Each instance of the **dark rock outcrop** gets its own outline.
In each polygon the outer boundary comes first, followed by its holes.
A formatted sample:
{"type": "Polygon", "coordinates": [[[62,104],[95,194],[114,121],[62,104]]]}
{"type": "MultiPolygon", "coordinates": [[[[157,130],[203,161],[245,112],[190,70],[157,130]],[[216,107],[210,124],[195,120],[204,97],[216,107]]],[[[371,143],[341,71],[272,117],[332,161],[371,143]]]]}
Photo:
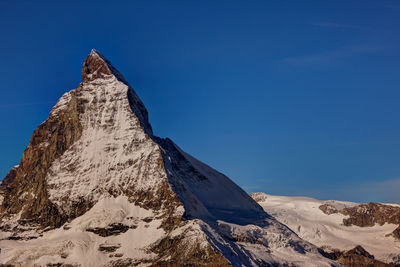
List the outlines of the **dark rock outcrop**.
{"type": "Polygon", "coordinates": [[[400,240],[400,226],[396,228],[392,233],[392,234],[395,238],[400,240]]]}
{"type": "Polygon", "coordinates": [[[342,209],[338,210],[333,206],[329,204],[323,204],[318,208],[328,215],[336,213],[340,213],[350,217],[342,219],[345,226],[349,226],[354,225],[362,227],[370,227],[376,224],[382,225],[386,223],[393,224],[398,224],[399,226],[396,230],[392,233],[395,238],[400,239],[400,211],[400,207],[385,204],[377,203],[369,202],[371,203],[357,205],[352,207],[346,207],[342,209]]]}
{"type": "Polygon", "coordinates": [[[259,203],[260,202],[268,201],[267,200],[268,198],[266,194],[264,193],[256,192],[254,193],[250,193],[250,195],[255,201],[259,203]]]}
{"type": "Polygon", "coordinates": [[[18,165],[14,167],[13,167],[5,177],[0,184],[0,194],[4,194],[7,189],[8,186],[12,184],[12,182],[15,178],[17,173],[18,165]]]}
{"type": "Polygon", "coordinates": [[[373,267],[398,267],[399,265],[392,263],[385,263],[381,261],[375,259],[374,256],[369,253],[361,246],[357,246],[350,250],[346,251],[342,251],[335,249],[336,250],[326,251],[321,248],[321,254],[330,259],[335,260],[348,267],[358,267],[362,266],[373,267]]]}
{"type": "Polygon", "coordinates": [[[377,203],[369,202],[371,203],[357,205],[352,207],[346,207],[342,209],[337,209],[333,206],[329,204],[324,204],[318,207],[326,214],[330,214],[339,213],[350,217],[343,219],[343,224],[347,226],[354,225],[362,227],[373,226],[376,224],[382,225],[386,223],[396,224],[400,224],[400,207],[385,204],[377,203]]]}
{"type": "Polygon", "coordinates": [[[333,214],[338,212],[338,210],[333,206],[329,204],[324,204],[320,206],[319,205],[319,209],[323,211],[324,213],[328,215],[333,214]]]}
{"type": "Polygon", "coordinates": [[[345,208],[340,211],[342,214],[350,216],[350,217],[343,220],[343,223],[347,226],[352,225],[356,225],[362,227],[368,226],[372,226],[376,224],[382,225],[386,223],[396,224],[400,224],[400,207],[396,207],[394,206],[370,202],[372,203],[358,205],[353,207],[349,207],[345,208]]]}
{"type": "Polygon", "coordinates": [[[81,104],[73,92],[65,110],[50,117],[35,130],[28,146],[24,152],[20,163],[16,170],[10,172],[7,181],[2,183],[4,199],[0,207],[0,220],[10,215],[16,214],[22,210],[21,219],[28,220],[33,223],[39,224],[42,228],[51,227],[59,227],[68,219],[60,213],[57,207],[49,199],[45,178],[51,164],[56,158],[60,156],[75,142],[80,138],[82,129],[79,119],[79,114],[83,112],[81,104]]]}
{"type": "Polygon", "coordinates": [[[183,240],[183,235],[172,238],[168,237],[162,239],[149,250],[156,253],[159,255],[159,259],[154,266],[233,266],[221,255],[223,254],[217,252],[210,247],[205,251],[200,247],[200,243],[194,246],[188,246],[183,240]],[[163,259],[168,258],[168,261],[163,259]]]}
{"type": "Polygon", "coordinates": [[[87,228],[86,231],[95,233],[96,234],[103,237],[106,237],[114,235],[118,235],[127,231],[132,228],[136,228],[136,226],[128,226],[120,223],[118,224],[113,224],[109,225],[106,227],[102,228],[98,227],[94,228],[87,228]]]}
{"type": "Polygon", "coordinates": [[[103,252],[108,253],[114,252],[122,246],[119,244],[109,245],[111,244],[100,244],[98,250],[103,252]]]}

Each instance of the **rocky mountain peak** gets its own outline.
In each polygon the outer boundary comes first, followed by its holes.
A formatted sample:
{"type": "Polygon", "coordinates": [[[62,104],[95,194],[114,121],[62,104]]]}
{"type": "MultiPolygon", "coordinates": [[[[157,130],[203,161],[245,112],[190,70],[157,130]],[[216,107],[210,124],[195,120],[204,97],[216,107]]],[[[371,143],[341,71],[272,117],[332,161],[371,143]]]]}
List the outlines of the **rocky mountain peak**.
{"type": "Polygon", "coordinates": [[[127,81],[125,79],[119,71],[115,68],[113,66],[110,61],[103,56],[98,50],[92,49],[90,53],[86,58],[83,64],[81,74],[82,82],[89,82],[99,78],[104,78],[110,75],[114,75],[118,80],[128,85],[127,81]]]}
{"type": "Polygon", "coordinates": [[[315,266],[333,266],[332,262],[321,255],[315,246],[302,240],[288,228],[269,215],[244,191],[226,176],[196,159],[177,146],[172,140],[160,138],[153,135],[145,106],[123,77],[99,51],[92,50],[84,62],[82,70],[82,82],[78,88],[64,94],[50,112],[49,118],[36,129],[18,167],[12,170],[0,186],[0,265],[25,266],[181,266],[185,265],[202,266],[263,266],[280,265],[287,266],[292,262],[308,264],[311,259],[315,266]]]}
{"type": "MultiPolygon", "coordinates": [[[[90,53],[86,58],[83,64],[81,74],[83,85],[87,87],[96,88],[100,87],[98,85],[92,86],[87,85],[92,81],[108,79],[114,77],[118,81],[122,83],[128,87],[126,91],[129,104],[131,109],[139,120],[140,124],[145,130],[147,134],[151,136],[153,135],[152,128],[148,120],[148,113],[143,103],[137,95],[136,93],[123,76],[112,64],[112,63],[97,50],[93,48],[90,53]]],[[[99,101],[105,101],[103,98],[103,100],[99,99],[99,101]]],[[[116,92],[111,92],[109,93],[113,94],[116,92]]],[[[109,88],[113,88],[111,85],[109,88]]],[[[116,96],[115,99],[119,99],[116,96]]]]}

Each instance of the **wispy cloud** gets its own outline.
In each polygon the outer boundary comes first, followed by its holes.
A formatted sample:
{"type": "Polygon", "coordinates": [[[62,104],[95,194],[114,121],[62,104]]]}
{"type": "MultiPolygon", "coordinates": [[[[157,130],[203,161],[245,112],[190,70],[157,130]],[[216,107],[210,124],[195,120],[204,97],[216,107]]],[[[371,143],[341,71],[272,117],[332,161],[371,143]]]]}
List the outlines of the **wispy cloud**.
{"type": "Polygon", "coordinates": [[[363,27],[356,25],[345,24],[329,22],[309,22],[309,24],[314,26],[326,28],[334,28],[351,29],[363,29],[363,27]]]}
{"type": "Polygon", "coordinates": [[[313,66],[328,65],[338,63],[343,60],[356,55],[366,53],[373,52],[381,50],[381,47],[374,45],[353,45],[334,50],[326,51],[313,54],[297,56],[289,57],[281,59],[280,62],[287,65],[298,66],[313,66]]]}
{"type": "Polygon", "coordinates": [[[356,186],[352,188],[347,189],[347,193],[351,193],[353,196],[357,196],[362,199],[371,199],[371,201],[376,201],[392,203],[400,203],[400,178],[391,179],[380,181],[367,182],[356,186]]]}

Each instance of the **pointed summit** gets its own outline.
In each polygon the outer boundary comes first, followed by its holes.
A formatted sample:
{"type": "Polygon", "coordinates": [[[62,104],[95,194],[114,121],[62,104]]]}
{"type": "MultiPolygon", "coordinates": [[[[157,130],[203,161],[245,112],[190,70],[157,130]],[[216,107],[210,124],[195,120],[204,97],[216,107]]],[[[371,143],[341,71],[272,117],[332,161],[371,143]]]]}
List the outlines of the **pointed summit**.
{"type": "Polygon", "coordinates": [[[112,66],[111,62],[104,57],[100,52],[93,48],[90,53],[85,60],[83,64],[82,70],[81,72],[82,82],[89,82],[99,78],[104,78],[110,75],[114,75],[117,79],[126,84],[128,84],[120,72],[112,66]]]}
{"type": "Polygon", "coordinates": [[[148,120],[148,113],[144,105],[133,89],[125,79],[121,73],[112,65],[110,61],[97,50],[93,48],[90,53],[86,58],[83,64],[81,75],[83,83],[89,83],[97,79],[102,79],[113,76],[119,81],[128,86],[127,94],[127,98],[129,102],[131,108],[137,117],[139,121],[141,126],[145,129],[146,133],[152,136],[152,128],[148,120]]]}

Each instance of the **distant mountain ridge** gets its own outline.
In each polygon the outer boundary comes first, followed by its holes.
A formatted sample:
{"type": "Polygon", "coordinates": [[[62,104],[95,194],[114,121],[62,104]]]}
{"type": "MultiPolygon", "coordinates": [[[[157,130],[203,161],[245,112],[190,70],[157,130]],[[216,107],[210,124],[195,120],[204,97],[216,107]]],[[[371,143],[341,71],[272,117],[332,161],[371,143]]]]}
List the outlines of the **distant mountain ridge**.
{"type": "Polygon", "coordinates": [[[78,88],[64,94],[52,109],[48,118],[35,130],[18,166],[12,169],[0,185],[0,263],[9,266],[172,266],[188,264],[199,266],[333,266],[339,264],[325,257],[317,247],[299,237],[291,230],[264,211],[260,205],[227,177],[182,151],[172,140],[155,136],[148,120],[148,113],[143,103],[129,84],[110,62],[96,50],[92,50],[83,63],[82,80],[78,88]]]}
{"type": "Polygon", "coordinates": [[[296,197],[276,196],[263,193],[252,193],[251,195],[267,212],[292,229],[302,238],[324,249],[328,257],[350,266],[400,266],[400,239],[397,234],[400,228],[399,224],[400,216],[400,205],[392,204],[373,203],[363,204],[335,200],[323,201],[307,197],[296,197]]]}

